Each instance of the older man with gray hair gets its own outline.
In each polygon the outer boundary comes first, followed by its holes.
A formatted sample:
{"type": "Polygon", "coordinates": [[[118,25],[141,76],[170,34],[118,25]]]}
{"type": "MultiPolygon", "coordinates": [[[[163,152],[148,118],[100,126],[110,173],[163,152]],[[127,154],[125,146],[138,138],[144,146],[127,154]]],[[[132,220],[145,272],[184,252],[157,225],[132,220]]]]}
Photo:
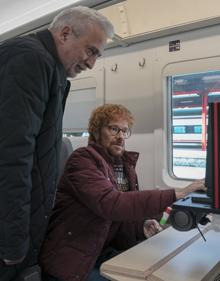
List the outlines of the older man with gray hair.
{"type": "Polygon", "coordinates": [[[113,27],[105,17],[99,13],[91,9],[84,7],[78,7],[63,11],[55,17],[49,28],[54,38],[56,44],[59,57],[64,67],[66,72],[69,77],[75,77],[79,73],[84,70],[92,68],[97,58],[102,55],[103,49],[107,39],[113,37],[113,27]]]}
{"type": "Polygon", "coordinates": [[[107,39],[112,37],[114,32],[112,24],[102,15],[96,11],[85,7],[76,7],[65,10],[56,16],[48,29],[29,35],[9,40],[0,46],[0,156],[0,281],[15,281],[26,280],[31,276],[37,277],[38,273],[34,266],[38,260],[38,255],[44,236],[54,199],[57,182],[60,149],[62,137],[62,120],[65,103],[70,87],[67,77],[74,77],[80,72],[93,67],[98,57],[102,55],[107,39]]]}

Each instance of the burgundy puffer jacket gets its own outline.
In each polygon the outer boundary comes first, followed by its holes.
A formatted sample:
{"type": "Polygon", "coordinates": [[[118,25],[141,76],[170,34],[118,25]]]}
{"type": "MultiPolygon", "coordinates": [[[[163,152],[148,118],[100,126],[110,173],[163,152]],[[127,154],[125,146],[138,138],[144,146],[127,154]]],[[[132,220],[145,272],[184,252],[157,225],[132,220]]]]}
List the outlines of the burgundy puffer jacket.
{"type": "Polygon", "coordinates": [[[126,249],[134,245],[144,238],[143,233],[143,223],[144,219],[158,214],[175,201],[175,194],[174,190],[150,190],[138,191],[137,178],[135,171],[135,167],[138,157],[138,153],[132,152],[125,152],[123,156],[123,162],[131,191],[127,192],[121,192],[117,190],[117,185],[114,178],[113,167],[113,162],[110,156],[99,146],[95,144],[91,144],[87,147],[80,148],[73,152],[68,161],[58,189],[55,207],[50,222],[46,239],[42,248],[40,263],[44,271],[64,281],[86,280],[96,261],[108,239],[112,238],[110,242],[115,245],[120,245],[120,249],[126,249]]]}

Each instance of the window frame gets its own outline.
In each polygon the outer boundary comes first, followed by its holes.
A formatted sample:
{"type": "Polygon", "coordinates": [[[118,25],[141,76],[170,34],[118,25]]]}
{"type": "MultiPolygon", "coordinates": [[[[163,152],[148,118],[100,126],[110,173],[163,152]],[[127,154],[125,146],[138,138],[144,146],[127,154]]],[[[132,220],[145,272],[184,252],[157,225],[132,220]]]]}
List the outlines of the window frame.
{"type": "Polygon", "coordinates": [[[181,180],[186,181],[193,180],[196,178],[186,177],[179,177],[174,174],[173,169],[173,149],[172,145],[173,141],[172,126],[172,91],[173,93],[172,84],[172,80],[174,76],[188,75],[192,75],[194,73],[202,73],[209,72],[220,71],[220,56],[209,58],[181,61],[173,62],[165,65],[162,70],[163,92],[164,117],[164,131],[165,135],[164,140],[164,151],[165,169],[170,177],[174,180],[181,180]]]}

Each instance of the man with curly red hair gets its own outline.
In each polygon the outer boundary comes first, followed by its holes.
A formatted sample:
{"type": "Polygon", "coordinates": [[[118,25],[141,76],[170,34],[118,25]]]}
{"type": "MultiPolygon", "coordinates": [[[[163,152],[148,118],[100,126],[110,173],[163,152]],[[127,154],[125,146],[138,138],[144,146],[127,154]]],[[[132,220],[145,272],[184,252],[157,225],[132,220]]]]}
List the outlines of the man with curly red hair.
{"type": "Polygon", "coordinates": [[[197,182],[176,193],[175,189],[159,190],[139,190],[135,168],[139,153],[125,151],[125,140],[130,137],[134,119],[130,111],[122,105],[114,104],[106,104],[97,108],[91,115],[88,128],[89,136],[88,146],[79,148],[73,152],[66,164],[65,169],[58,188],[55,205],[49,226],[47,236],[41,252],[41,264],[46,280],[62,281],[79,280],[83,281],[100,280],[107,280],[99,274],[100,264],[106,259],[134,245],[159,231],[159,224],[154,220],[146,220],[150,217],[157,215],[178,198],[184,197],[189,192],[202,187],[197,182]]]}

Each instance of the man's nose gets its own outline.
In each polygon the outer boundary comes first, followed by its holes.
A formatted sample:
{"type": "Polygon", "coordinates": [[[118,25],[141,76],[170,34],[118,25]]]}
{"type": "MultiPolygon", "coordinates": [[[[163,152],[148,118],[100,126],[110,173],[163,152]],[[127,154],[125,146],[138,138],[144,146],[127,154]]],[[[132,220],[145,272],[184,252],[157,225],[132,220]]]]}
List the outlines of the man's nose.
{"type": "Polygon", "coordinates": [[[117,138],[123,138],[124,140],[125,136],[122,130],[121,130],[117,133],[116,137],[117,135],[117,138]]]}
{"type": "Polygon", "coordinates": [[[86,64],[87,68],[92,69],[96,61],[97,57],[95,56],[91,56],[86,60],[86,64]]]}

